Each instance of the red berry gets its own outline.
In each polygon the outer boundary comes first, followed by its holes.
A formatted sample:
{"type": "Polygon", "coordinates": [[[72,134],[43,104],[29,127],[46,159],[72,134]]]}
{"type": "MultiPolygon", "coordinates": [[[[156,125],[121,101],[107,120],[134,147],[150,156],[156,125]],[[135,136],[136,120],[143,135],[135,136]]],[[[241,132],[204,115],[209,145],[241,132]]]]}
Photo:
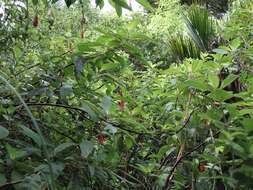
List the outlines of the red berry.
{"type": "Polygon", "coordinates": [[[39,19],[38,15],[35,15],[33,19],[33,25],[36,29],[38,27],[39,23],[39,19]]]}
{"type": "Polygon", "coordinates": [[[198,169],[199,172],[204,172],[205,170],[205,165],[202,161],[200,164],[199,162],[198,169]]]}
{"type": "Polygon", "coordinates": [[[121,111],[124,111],[125,106],[125,102],[122,100],[121,99],[118,103],[118,106],[121,111]]]}
{"type": "Polygon", "coordinates": [[[104,143],[106,140],[105,136],[103,134],[99,134],[97,138],[97,139],[100,144],[104,144],[104,143]]]}

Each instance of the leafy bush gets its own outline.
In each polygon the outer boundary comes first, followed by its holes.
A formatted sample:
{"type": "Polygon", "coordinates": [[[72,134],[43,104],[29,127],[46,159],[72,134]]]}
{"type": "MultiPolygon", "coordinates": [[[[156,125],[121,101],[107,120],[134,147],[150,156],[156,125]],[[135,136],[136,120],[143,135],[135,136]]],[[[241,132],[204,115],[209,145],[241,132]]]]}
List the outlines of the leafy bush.
{"type": "MultiPolygon", "coordinates": [[[[223,34],[226,44],[199,55],[199,50],[194,42],[183,34],[175,36],[170,42],[176,58],[180,60],[181,64],[169,62],[169,67],[160,69],[150,56],[159,57],[163,41],[151,41],[155,39],[142,26],[142,22],[119,20],[126,26],[102,27],[99,22],[99,30],[94,31],[95,25],[90,25],[87,30],[91,34],[82,39],[78,32],[80,28],[70,27],[79,25],[80,19],[76,23],[57,21],[55,26],[49,32],[45,14],[41,14],[45,8],[37,6],[40,23],[36,28],[32,22],[34,14],[33,6],[29,8],[28,29],[23,31],[25,26],[20,25],[12,30],[27,35],[13,35],[11,40],[4,41],[3,45],[9,50],[1,49],[0,118],[0,189],[139,189],[252,189],[253,160],[252,133],[253,110],[252,105],[253,100],[252,49],[252,0],[245,0],[232,8],[229,22],[225,24],[223,34]],[[59,30],[58,25],[63,25],[67,32],[59,30]]],[[[79,14],[69,12],[66,17],[74,18],[79,14]]],[[[11,23],[19,23],[15,16],[11,23]]],[[[79,4],[72,4],[73,11],[79,4]]],[[[5,36],[7,30],[2,26],[5,36]]],[[[203,32],[205,37],[209,33],[203,32]]],[[[166,64],[169,60],[162,60],[166,64]]],[[[119,21],[115,20],[115,26],[119,21]]]]}

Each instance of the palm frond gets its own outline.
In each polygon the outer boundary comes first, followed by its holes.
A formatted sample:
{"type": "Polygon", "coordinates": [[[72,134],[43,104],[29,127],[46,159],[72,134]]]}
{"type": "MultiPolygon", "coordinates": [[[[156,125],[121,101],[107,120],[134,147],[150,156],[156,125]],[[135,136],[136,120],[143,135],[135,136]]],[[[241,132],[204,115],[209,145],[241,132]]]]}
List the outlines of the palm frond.
{"type": "Polygon", "coordinates": [[[196,5],[192,5],[190,9],[188,14],[184,16],[185,23],[187,27],[189,35],[199,48],[203,51],[205,51],[209,49],[209,43],[211,39],[214,35],[214,21],[209,15],[209,13],[207,9],[196,5]]]}
{"type": "Polygon", "coordinates": [[[200,58],[200,50],[190,38],[185,36],[181,34],[178,34],[178,35],[171,39],[170,38],[169,44],[171,52],[175,60],[181,62],[186,58],[200,58]]]}

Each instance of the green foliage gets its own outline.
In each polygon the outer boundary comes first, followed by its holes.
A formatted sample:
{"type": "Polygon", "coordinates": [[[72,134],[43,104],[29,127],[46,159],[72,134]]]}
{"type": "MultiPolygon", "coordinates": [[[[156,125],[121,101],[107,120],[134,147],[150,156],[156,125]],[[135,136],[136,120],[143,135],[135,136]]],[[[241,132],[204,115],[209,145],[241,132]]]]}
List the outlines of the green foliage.
{"type": "Polygon", "coordinates": [[[173,55],[174,57],[175,55],[175,60],[182,61],[186,58],[200,58],[200,51],[198,47],[196,47],[195,43],[190,39],[179,34],[179,35],[170,40],[169,44],[170,44],[171,51],[173,55]]]}
{"type": "Polygon", "coordinates": [[[163,0],[159,1],[159,6],[154,13],[148,15],[150,16],[149,20],[150,20],[147,26],[148,31],[147,32],[152,34],[155,36],[160,36],[166,39],[172,34],[176,33],[183,30],[183,20],[181,14],[183,10],[183,9],[180,5],[178,0],[166,1],[167,0],[163,0]]]}
{"type": "Polygon", "coordinates": [[[192,5],[189,11],[187,16],[185,16],[185,22],[188,29],[188,32],[191,38],[202,51],[208,50],[209,48],[210,41],[214,35],[214,22],[212,18],[210,17],[207,9],[200,7],[196,5],[192,5]]]}
{"type": "MultiPolygon", "coordinates": [[[[29,17],[24,20],[24,25],[20,23],[16,14],[25,16],[27,9],[23,9],[19,12],[8,7],[12,18],[3,17],[10,24],[1,26],[1,30],[8,40],[1,40],[0,58],[1,66],[0,101],[0,188],[31,189],[169,189],[220,189],[251,189],[253,172],[252,161],[253,84],[252,67],[252,1],[246,0],[234,5],[229,14],[231,18],[225,24],[221,33],[226,43],[209,52],[200,53],[195,41],[186,36],[180,19],[171,24],[183,29],[180,34],[172,32],[173,38],[163,31],[161,36],[155,36],[147,25],[154,14],[146,16],[134,15],[138,18],[109,18],[92,10],[86,15],[88,22],[85,29],[85,37],[80,36],[80,20],[76,19],[82,10],[78,2],[73,4],[67,9],[58,9],[51,7],[55,17],[54,25],[49,29],[44,7],[34,6],[28,7],[29,17]],[[39,15],[40,25],[36,28],[31,23],[36,11],[39,15]],[[171,56],[178,60],[181,64],[172,63],[171,56]],[[166,44],[166,39],[172,39],[166,44]],[[167,63],[166,67],[159,66],[167,63]]],[[[202,26],[211,27],[206,21],[205,14],[205,21],[195,20],[193,26],[206,48],[210,46],[209,40],[212,35],[202,26]]],[[[102,7],[102,1],[96,1],[98,5],[102,7]]],[[[179,4],[171,3],[178,8],[179,4]]]]}

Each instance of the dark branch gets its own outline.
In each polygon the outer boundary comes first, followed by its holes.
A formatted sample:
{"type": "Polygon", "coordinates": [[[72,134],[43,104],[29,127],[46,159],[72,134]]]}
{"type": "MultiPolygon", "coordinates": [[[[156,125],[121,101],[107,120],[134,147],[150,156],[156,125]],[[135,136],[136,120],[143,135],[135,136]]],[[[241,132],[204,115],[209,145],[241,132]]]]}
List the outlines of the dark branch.
{"type": "MultiPolygon", "coordinates": [[[[187,152],[182,156],[178,159],[177,160],[174,164],[166,180],[166,182],[163,188],[165,190],[170,188],[170,184],[172,180],[173,176],[174,173],[177,167],[182,161],[185,158],[189,156],[194,152],[200,148],[208,143],[207,139],[206,138],[203,142],[196,146],[191,150],[187,152]]],[[[220,133],[220,131],[219,131],[212,136],[215,137],[219,135],[220,133]]]]}

